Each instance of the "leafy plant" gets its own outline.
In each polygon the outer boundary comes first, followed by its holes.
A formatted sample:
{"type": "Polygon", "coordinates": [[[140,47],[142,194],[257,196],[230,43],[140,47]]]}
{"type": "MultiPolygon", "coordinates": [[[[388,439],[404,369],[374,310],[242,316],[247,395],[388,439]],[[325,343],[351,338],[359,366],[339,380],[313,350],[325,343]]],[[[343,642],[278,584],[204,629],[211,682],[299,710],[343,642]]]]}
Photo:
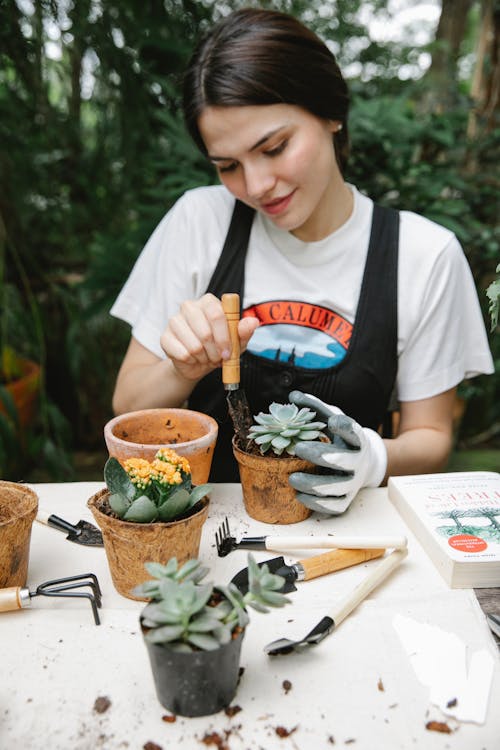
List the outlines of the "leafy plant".
{"type": "Polygon", "coordinates": [[[115,457],[109,458],[105,465],[104,476],[107,487],[110,492],[109,503],[114,513],[121,519],[132,522],[145,523],[157,521],[172,521],[177,519],[188,511],[212,489],[212,485],[208,484],[199,485],[193,489],[189,464],[187,460],[169,449],[160,449],[152,462],[139,458],[132,458],[125,461],[123,467],[115,457]]]}
{"type": "Polygon", "coordinates": [[[300,441],[316,440],[321,434],[327,424],[313,421],[317,413],[305,407],[300,409],[294,404],[280,404],[273,402],[269,408],[269,413],[261,412],[254,418],[257,424],[252,425],[247,436],[258,445],[261,453],[265,454],[270,449],[277,455],[281,455],[284,451],[291,455],[295,455],[295,445],[300,441]]]}
{"type": "Polygon", "coordinates": [[[189,560],[179,569],[176,558],[171,558],[166,565],[155,563],[146,563],[145,567],[154,580],[147,581],[134,589],[134,595],[153,599],[143,610],[141,621],[146,631],[145,638],[150,642],[176,651],[213,650],[230,641],[234,633],[246,627],[249,622],[247,606],[264,613],[269,611],[269,607],[280,607],[291,600],[279,591],[283,586],[284,580],[281,576],[270,573],[268,565],[258,566],[250,553],[248,559],[249,590],[243,595],[233,583],[216,586],[210,583],[200,583],[208,571],[198,560],[189,560]]]}
{"type": "Polygon", "coordinates": [[[496,267],[497,279],[491,282],[486,291],[489,302],[489,310],[491,322],[491,330],[493,331],[498,324],[499,311],[500,307],[500,264],[496,267]]]}

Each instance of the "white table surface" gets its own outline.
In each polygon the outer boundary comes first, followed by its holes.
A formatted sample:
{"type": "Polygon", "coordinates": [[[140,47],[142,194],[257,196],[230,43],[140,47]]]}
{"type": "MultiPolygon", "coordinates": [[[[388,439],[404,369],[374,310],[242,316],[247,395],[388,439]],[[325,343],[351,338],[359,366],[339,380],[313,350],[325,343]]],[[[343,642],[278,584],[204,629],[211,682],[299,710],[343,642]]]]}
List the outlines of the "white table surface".
{"type": "MultiPolygon", "coordinates": [[[[375,561],[311,581],[299,583],[291,604],[265,615],[253,611],[242,650],[243,675],[233,704],[243,709],[230,718],[223,711],[213,716],[162,721],[167,713],[157,701],[147,655],[137,623],[143,604],[119,596],[112,584],[103,548],[87,548],[67,541],[64,534],[37,523],[33,525],[28,583],[31,589],[48,579],[90,572],[97,574],[103,593],[102,624],[96,628],[88,601],[34,597],[30,608],[0,615],[1,672],[0,689],[0,747],[56,750],[141,749],[150,741],[164,750],[181,747],[186,750],[207,747],[204,736],[216,731],[228,749],[303,750],[352,747],[358,750],[446,750],[498,750],[500,746],[500,658],[473,591],[449,589],[387,499],[385,489],[363,490],[345,515],[333,519],[315,514],[301,524],[274,527],[251,520],[244,511],[239,484],[215,485],[199,555],[211,568],[210,579],[225,583],[246,564],[246,552],[238,549],[225,558],[217,558],[213,534],[227,514],[233,535],[291,534],[407,534],[409,542],[409,558],[322,643],[299,654],[270,658],[263,651],[264,645],[278,637],[302,638],[340,598],[361,580],[375,561]],[[397,613],[454,633],[467,643],[469,653],[486,647],[494,657],[495,667],[486,722],[482,725],[460,722],[444,717],[429,701],[428,691],[417,679],[391,622],[397,613]],[[426,722],[446,720],[453,733],[444,735],[425,729],[426,722]],[[95,699],[105,695],[112,702],[106,713],[94,712],[95,699]],[[295,731],[283,739],[275,730],[280,727],[295,731]],[[293,685],[287,693],[282,687],[285,679],[293,685]]],[[[81,517],[93,521],[85,500],[104,485],[93,483],[32,484],[38,494],[40,509],[60,515],[75,524],[81,517]]],[[[255,552],[258,562],[272,557],[277,553],[255,552]]]]}

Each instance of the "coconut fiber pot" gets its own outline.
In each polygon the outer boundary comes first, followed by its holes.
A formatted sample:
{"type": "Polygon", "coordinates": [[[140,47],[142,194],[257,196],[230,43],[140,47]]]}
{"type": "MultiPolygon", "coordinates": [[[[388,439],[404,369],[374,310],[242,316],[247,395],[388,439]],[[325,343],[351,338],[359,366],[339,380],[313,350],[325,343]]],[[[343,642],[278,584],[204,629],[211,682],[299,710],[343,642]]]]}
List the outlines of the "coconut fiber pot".
{"type": "Polygon", "coordinates": [[[198,485],[208,481],[218,430],[218,425],[215,419],[201,412],[186,409],[162,408],[142,410],[123,414],[112,419],[105,425],[104,434],[106,445],[110,455],[121,461],[134,457],[142,458],[152,461],[156,453],[161,448],[168,447],[189,460],[193,484],[198,485]]]}
{"type": "Polygon", "coordinates": [[[318,469],[313,463],[292,456],[256,455],[241,450],[233,438],[233,452],[238,463],[244,503],[247,514],[256,520],[272,524],[290,524],[302,521],[310,516],[311,510],[295,499],[295,491],[288,482],[289,475],[293,472],[312,472],[318,469]]]}
{"type": "Polygon", "coordinates": [[[140,599],[130,594],[133,588],[149,578],[144,567],[144,562],[158,562],[164,564],[172,557],[176,557],[180,566],[189,559],[198,557],[202,527],[207,518],[209,501],[208,497],[204,497],[197,505],[200,509],[188,517],[177,521],[165,522],[139,523],[121,520],[113,516],[108,502],[109,492],[106,488],[91,497],[87,503],[102,533],[105,550],[114,586],[121,595],[131,599],[140,599]]]}
{"type": "Polygon", "coordinates": [[[210,651],[176,652],[164,646],[145,642],[149,657],[158,699],[162,706],[174,714],[190,717],[210,715],[222,710],[230,704],[236,692],[239,675],[240,655],[244,632],[242,630],[235,638],[218,649],[210,651]]]}
{"type": "Polygon", "coordinates": [[[8,587],[25,586],[27,578],[32,524],[36,516],[38,508],[38,496],[32,489],[24,485],[7,481],[0,481],[0,588],[8,587]]]}

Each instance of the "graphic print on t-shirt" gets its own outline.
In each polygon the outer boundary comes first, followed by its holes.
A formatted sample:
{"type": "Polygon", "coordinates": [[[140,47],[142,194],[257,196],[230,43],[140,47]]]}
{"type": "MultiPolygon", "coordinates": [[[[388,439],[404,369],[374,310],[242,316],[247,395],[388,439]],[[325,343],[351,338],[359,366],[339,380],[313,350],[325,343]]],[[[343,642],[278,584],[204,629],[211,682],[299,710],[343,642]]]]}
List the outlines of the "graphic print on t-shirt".
{"type": "Polygon", "coordinates": [[[348,349],[353,327],[345,318],[327,308],[305,302],[277,300],[258,303],[243,310],[243,317],[251,316],[259,319],[260,325],[251,338],[248,349],[252,354],[276,361],[288,363],[300,367],[314,369],[328,368],[337,365],[344,357],[348,349]]]}

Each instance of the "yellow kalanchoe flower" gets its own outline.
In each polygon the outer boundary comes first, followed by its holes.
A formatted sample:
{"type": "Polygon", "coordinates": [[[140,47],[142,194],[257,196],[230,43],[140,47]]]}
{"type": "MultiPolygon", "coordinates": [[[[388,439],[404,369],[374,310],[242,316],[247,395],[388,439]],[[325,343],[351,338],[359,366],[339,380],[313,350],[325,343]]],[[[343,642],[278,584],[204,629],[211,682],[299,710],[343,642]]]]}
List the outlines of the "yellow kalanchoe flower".
{"type": "Polygon", "coordinates": [[[138,458],[129,458],[124,463],[124,467],[129,475],[132,482],[138,487],[143,488],[150,484],[151,478],[151,468],[150,464],[146,459],[138,458]]]}
{"type": "Polygon", "coordinates": [[[151,463],[151,474],[152,478],[162,484],[169,484],[176,485],[182,483],[182,478],[181,473],[176,465],[163,461],[157,458],[151,463]]]}
{"type": "Polygon", "coordinates": [[[162,462],[171,464],[175,465],[178,470],[183,472],[186,474],[190,474],[190,466],[188,460],[183,456],[178,455],[174,450],[168,448],[164,448],[159,450],[156,454],[155,458],[162,462]]]}
{"type": "Polygon", "coordinates": [[[133,458],[127,459],[124,463],[124,467],[134,485],[143,490],[154,482],[165,486],[171,485],[173,486],[181,484],[183,479],[183,474],[190,474],[190,468],[189,463],[186,458],[180,456],[171,449],[165,448],[159,450],[151,464],[148,460],[141,458],[133,458]]]}

